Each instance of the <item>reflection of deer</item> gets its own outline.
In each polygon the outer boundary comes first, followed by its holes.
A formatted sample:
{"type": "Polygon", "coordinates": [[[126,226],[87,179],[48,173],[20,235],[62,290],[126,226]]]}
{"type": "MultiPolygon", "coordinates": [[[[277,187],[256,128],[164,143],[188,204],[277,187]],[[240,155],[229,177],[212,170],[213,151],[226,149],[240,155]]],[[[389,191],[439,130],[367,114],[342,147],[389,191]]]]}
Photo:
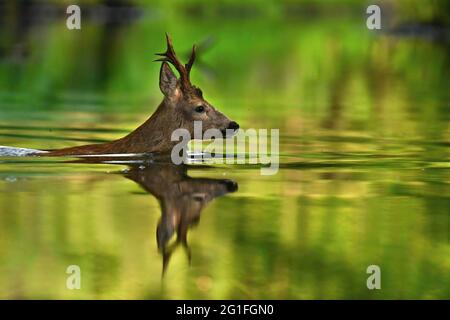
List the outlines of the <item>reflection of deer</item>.
{"type": "Polygon", "coordinates": [[[224,179],[192,178],[187,175],[187,169],[185,165],[178,166],[171,164],[153,164],[145,168],[134,166],[123,175],[141,185],[147,191],[157,198],[161,206],[162,214],[157,229],[157,240],[158,248],[162,254],[163,258],[163,275],[166,270],[171,256],[178,245],[181,244],[186,250],[190,262],[190,251],[187,242],[187,233],[190,228],[198,223],[202,210],[209,202],[215,198],[237,190],[237,184],[233,181],[224,179]],[[171,244],[169,242],[174,234],[176,234],[176,241],[171,244]]]}

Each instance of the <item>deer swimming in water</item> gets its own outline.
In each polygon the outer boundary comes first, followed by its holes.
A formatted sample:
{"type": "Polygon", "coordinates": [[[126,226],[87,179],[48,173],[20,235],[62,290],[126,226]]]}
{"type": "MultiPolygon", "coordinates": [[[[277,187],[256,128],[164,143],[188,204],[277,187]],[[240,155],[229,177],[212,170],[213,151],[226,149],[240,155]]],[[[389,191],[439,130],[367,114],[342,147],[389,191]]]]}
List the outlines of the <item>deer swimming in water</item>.
{"type": "Polygon", "coordinates": [[[124,137],[111,142],[78,146],[48,151],[19,148],[4,147],[0,146],[0,156],[75,156],[109,154],[149,153],[164,154],[170,153],[177,141],[171,141],[171,136],[173,131],[181,128],[186,129],[193,137],[194,129],[194,121],[201,121],[203,133],[209,129],[219,129],[225,137],[230,131],[235,132],[239,129],[239,125],[225,116],[204,99],[201,90],[190,83],[190,72],[196,57],[195,46],[193,46],[192,52],[187,64],[183,64],[176,56],[170,36],[166,33],[167,51],[158,55],[162,58],[155,60],[163,62],[160,69],[159,86],[165,97],[157,109],[149,119],[136,129],[124,137]],[[168,63],[173,65],[181,77],[177,78],[168,63]]]}

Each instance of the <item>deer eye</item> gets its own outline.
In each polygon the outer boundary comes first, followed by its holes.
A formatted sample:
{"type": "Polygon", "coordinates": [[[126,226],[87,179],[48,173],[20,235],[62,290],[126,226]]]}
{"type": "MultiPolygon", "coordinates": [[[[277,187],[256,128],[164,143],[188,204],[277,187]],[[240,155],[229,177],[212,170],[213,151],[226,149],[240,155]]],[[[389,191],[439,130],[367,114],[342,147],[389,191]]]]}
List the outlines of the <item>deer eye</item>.
{"type": "Polygon", "coordinates": [[[195,107],[195,110],[197,113],[201,113],[205,111],[205,110],[204,106],[200,106],[202,105],[195,107]]]}

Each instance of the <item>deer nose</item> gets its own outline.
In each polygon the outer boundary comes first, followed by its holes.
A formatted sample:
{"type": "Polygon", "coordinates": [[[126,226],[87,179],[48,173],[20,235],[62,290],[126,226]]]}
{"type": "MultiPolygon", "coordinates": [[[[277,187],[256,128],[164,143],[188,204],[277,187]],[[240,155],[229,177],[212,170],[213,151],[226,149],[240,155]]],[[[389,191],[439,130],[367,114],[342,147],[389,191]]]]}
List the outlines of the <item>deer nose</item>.
{"type": "Polygon", "coordinates": [[[234,192],[238,190],[238,185],[235,181],[229,180],[223,180],[222,183],[225,184],[226,188],[228,192],[234,192]]]}
{"type": "Polygon", "coordinates": [[[228,126],[228,129],[237,130],[239,129],[239,124],[234,121],[231,121],[228,126]]]}

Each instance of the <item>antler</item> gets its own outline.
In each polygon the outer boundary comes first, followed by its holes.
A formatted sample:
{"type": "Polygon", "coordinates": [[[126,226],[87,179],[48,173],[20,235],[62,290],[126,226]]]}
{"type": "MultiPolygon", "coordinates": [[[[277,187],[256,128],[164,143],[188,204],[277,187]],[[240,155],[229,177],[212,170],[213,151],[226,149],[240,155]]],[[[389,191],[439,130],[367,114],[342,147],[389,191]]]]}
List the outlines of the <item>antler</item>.
{"type": "Polygon", "coordinates": [[[166,32],[167,48],[166,52],[162,53],[155,54],[163,57],[154,61],[170,62],[176,69],[180,73],[181,84],[184,88],[188,88],[191,86],[190,81],[190,71],[195,60],[196,54],[196,48],[194,44],[191,55],[187,64],[183,65],[181,61],[177,57],[173,47],[172,40],[166,32]]]}

